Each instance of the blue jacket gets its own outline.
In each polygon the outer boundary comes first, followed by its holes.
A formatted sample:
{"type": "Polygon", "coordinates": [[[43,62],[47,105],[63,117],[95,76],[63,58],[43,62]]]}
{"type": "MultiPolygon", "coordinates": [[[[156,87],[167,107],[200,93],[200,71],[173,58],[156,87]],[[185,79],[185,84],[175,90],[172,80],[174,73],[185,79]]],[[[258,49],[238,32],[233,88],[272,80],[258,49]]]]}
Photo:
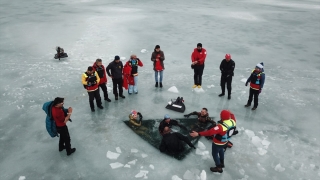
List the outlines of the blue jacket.
{"type": "MultiPolygon", "coordinates": [[[[46,120],[46,127],[47,131],[52,138],[57,137],[58,137],[58,134],[56,129],[56,125],[54,119],[52,117],[52,111],[51,113],[52,109],[53,101],[49,101],[49,102],[44,103],[42,108],[45,112],[47,114],[46,118],[45,122],[46,120]]],[[[68,110],[64,108],[63,107],[65,114],[66,114],[68,110]]]]}

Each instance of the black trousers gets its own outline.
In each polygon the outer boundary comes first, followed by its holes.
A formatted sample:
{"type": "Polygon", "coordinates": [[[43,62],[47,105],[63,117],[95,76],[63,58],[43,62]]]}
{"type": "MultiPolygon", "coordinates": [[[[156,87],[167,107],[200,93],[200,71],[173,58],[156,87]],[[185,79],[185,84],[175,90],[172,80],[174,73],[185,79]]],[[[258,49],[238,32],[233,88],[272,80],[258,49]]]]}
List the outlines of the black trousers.
{"type": "Polygon", "coordinates": [[[100,83],[99,88],[101,88],[104,94],[104,98],[105,100],[109,98],[108,97],[107,87],[105,83],[102,84],[101,85],[100,83]]]}
{"type": "Polygon", "coordinates": [[[64,148],[64,146],[66,150],[68,154],[69,153],[71,152],[71,141],[68,129],[68,127],[66,126],[58,127],[57,125],[57,131],[60,135],[59,142],[59,150],[64,148]]]}
{"type": "Polygon", "coordinates": [[[231,93],[231,89],[232,89],[231,85],[232,81],[232,77],[231,75],[227,76],[225,76],[221,75],[221,79],[220,84],[222,92],[222,94],[225,94],[225,84],[227,84],[228,95],[232,94],[231,93]]]}
{"type": "Polygon", "coordinates": [[[113,85],[113,93],[117,98],[118,96],[119,95],[122,96],[123,94],[123,79],[121,78],[117,78],[119,79],[112,79],[113,85]],[[120,90],[119,91],[119,94],[118,94],[118,90],[120,90]],[[119,89],[117,90],[117,88],[119,89]]]}
{"type": "Polygon", "coordinates": [[[249,98],[247,104],[247,105],[251,105],[253,98],[254,96],[254,107],[258,107],[258,102],[259,90],[255,90],[251,88],[250,89],[249,98]]]}
{"type": "Polygon", "coordinates": [[[201,87],[202,83],[202,77],[204,68],[204,64],[202,65],[194,65],[194,84],[196,85],[200,85],[201,87]]]}
{"type": "Polygon", "coordinates": [[[98,89],[94,91],[88,92],[89,98],[89,102],[91,110],[92,109],[94,109],[94,99],[96,99],[96,103],[98,107],[102,105],[101,99],[99,91],[99,87],[98,89]]]}

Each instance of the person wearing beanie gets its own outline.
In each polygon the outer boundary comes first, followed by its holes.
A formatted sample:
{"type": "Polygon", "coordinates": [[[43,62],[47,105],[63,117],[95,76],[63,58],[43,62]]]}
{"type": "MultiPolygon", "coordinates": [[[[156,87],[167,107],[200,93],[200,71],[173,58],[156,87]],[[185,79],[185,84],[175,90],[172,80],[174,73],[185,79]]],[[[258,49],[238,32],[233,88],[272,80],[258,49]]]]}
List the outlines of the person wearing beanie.
{"type": "Polygon", "coordinates": [[[123,74],[125,74],[124,80],[127,81],[128,87],[128,93],[129,95],[133,93],[138,94],[138,66],[142,67],[143,65],[142,61],[134,54],[130,56],[130,58],[126,63],[124,67],[124,69],[125,69],[123,74]]]}
{"type": "Polygon", "coordinates": [[[90,66],[86,69],[88,70],[82,74],[82,83],[84,87],[87,91],[89,96],[89,102],[92,113],[93,112],[95,111],[94,104],[94,99],[96,99],[96,103],[98,107],[98,108],[103,109],[102,102],[101,104],[101,99],[99,91],[99,85],[100,79],[98,73],[95,71],[94,70],[92,66],[90,66]]]}
{"type": "Polygon", "coordinates": [[[142,123],[142,119],[143,117],[141,113],[136,111],[137,110],[133,110],[132,110],[130,115],[129,113],[129,122],[135,126],[136,126],[140,127],[142,123]]]}
{"type": "Polygon", "coordinates": [[[232,81],[232,77],[234,76],[235,62],[231,59],[231,55],[230,54],[226,54],[225,57],[225,59],[223,59],[220,65],[221,77],[220,84],[222,92],[223,93],[219,94],[219,97],[221,97],[225,95],[225,86],[227,83],[228,97],[229,101],[231,98],[231,89],[232,89],[231,85],[232,81]]]}
{"type": "Polygon", "coordinates": [[[115,100],[118,100],[118,96],[125,98],[125,96],[123,96],[123,65],[121,61],[120,62],[120,58],[117,54],[117,56],[115,56],[114,61],[110,62],[106,69],[108,76],[112,78],[113,86],[113,93],[115,96],[115,100]]]}
{"type": "Polygon", "coordinates": [[[96,71],[100,79],[99,86],[99,88],[101,88],[104,94],[104,100],[110,102],[112,101],[108,98],[108,93],[106,83],[107,85],[107,80],[106,71],[102,63],[102,60],[101,59],[97,59],[95,63],[93,65],[93,67],[92,65],[94,71],[96,71]]]}
{"type": "Polygon", "coordinates": [[[159,45],[156,45],[154,51],[151,56],[151,61],[153,61],[153,69],[155,73],[155,83],[156,81],[155,87],[161,86],[160,87],[161,89],[163,86],[162,82],[163,78],[163,75],[164,65],[163,61],[165,60],[164,52],[161,50],[159,45]],[[160,79],[159,77],[160,75],[160,79]]]}
{"type": "Polygon", "coordinates": [[[227,110],[222,110],[220,114],[221,119],[215,127],[210,129],[206,131],[199,132],[193,131],[189,135],[193,137],[202,136],[210,136],[214,135],[214,137],[212,140],[212,154],[216,167],[212,167],[209,169],[213,172],[217,172],[221,173],[223,172],[224,164],[224,148],[228,142],[231,137],[234,133],[236,129],[236,119],[234,115],[231,111],[227,110]]]}
{"type": "Polygon", "coordinates": [[[51,112],[52,118],[55,122],[57,131],[60,135],[59,140],[59,150],[61,153],[65,148],[68,156],[75,152],[76,150],[76,148],[71,148],[71,141],[70,136],[67,125],[66,125],[69,120],[71,123],[71,119],[70,118],[73,110],[70,106],[68,109],[64,109],[63,104],[64,106],[64,98],[58,97],[56,97],[53,102],[51,112]]]}
{"type": "Polygon", "coordinates": [[[249,98],[247,104],[246,103],[245,107],[250,107],[253,99],[254,97],[254,105],[252,109],[252,110],[256,110],[256,109],[258,106],[258,97],[261,92],[263,87],[264,87],[265,77],[264,69],[263,67],[264,65],[262,61],[261,63],[257,64],[255,68],[247,80],[245,84],[247,86],[250,81],[250,85],[249,98]]]}
{"type": "Polygon", "coordinates": [[[195,48],[191,56],[191,62],[192,60],[191,68],[194,69],[194,83],[193,88],[197,88],[195,87],[201,88],[202,82],[202,77],[204,68],[204,64],[205,60],[207,54],[206,49],[202,48],[202,44],[200,43],[198,43],[197,46],[197,48],[195,48]]]}
{"type": "Polygon", "coordinates": [[[179,127],[184,129],[187,130],[187,128],[181,124],[178,123],[178,121],[171,119],[169,115],[167,113],[164,117],[164,119],[160,122],[159,127],[160,128],[158,128],[161,135],[165,134],[164,133],[164,128],[167,127],[171,128],[174,124],[174,126],[179,126],[179,127]]]}

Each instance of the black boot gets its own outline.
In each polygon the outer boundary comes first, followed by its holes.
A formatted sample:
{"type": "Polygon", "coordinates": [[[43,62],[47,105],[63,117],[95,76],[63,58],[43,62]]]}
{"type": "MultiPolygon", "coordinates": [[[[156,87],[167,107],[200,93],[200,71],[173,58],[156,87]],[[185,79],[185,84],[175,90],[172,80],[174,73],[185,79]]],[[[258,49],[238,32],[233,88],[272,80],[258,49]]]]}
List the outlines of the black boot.
{"type": "Polygon", "coordinates": [[[254,107],[250,110],[256,110],[257,108],[258,107],[254,107]]]}
{"type": "Polygon", "coordinates": [[[222,168],[226,167],[224,165],[224,159],[220,159],[220,161],[221,165],[220,163],[221,168],[222,168]]]}
{"type": "Polygon", "coordinates": [[[156,82],[155,87],[158,87],[158,82],[156,82]]]}
{"type": "Polygon", "coordinates": [[[252,105],[249,104],[247,104],[243,106],[247,107],[250,107],[252,105]]]}
{"type": "Polygon", "coordinates": [[[209,169],[213,172],[217,172],[222,173],[223,171],[222,167],[221,166],[221,165],[216,166],[218,167],[212,167],[209,169]]]}
{"type": "Polygon", "coordinates": [[[105,97],[105,101],[110,102],[112,101],[107,97],[106,99],[105,97]]]}
{"type": "Polygon", "coordinates": [[[67,153],[67,156],[69,156],[76,151],[76,148],[72,148],[70,151],[70,152],[67,153]]]}
{"type": "Polygon", "coordinates": [[[231,98],[231,94],[229,94],[228,97],[229,101],[231,98]]]}
{"type": "Polygon", "coordinates": [[[160,88],[164,87],[163,86],[161,81],[160,84],[160,88]]]}
{"type": "MultiPolygon", "coordinates": [[[[124,95],[120,95],[121,98],[125,98],[125,96],[124,95]]],[[[136,94],[137,94],[137,93],[136,92],[136,94]]]]}
{"type": "Polygon", "coordinates": [[[217,96],[221,97],[225,95],[226,94],[222,93],[217,96]]]}
{"type": "Polygon", "coordinates": [[[63,151],[65,148],[65,146],[61,147],[59,147],[59,152],[63,151]]]}
{"type": "Polygon", "coordinates": [[[90,109],[92,110],[90,111],[95,112],[95,109],[93,108],[90,109]]]}
{"type": "Polygon", "coordinates": [[[115,100],[118,100],[118,96],[115,96],[115,100]]]}
{"type": "Polygon", "coordinates": [[[103,106],[101,105],[97,107],[100,109],[103,109],[103,106]]]}

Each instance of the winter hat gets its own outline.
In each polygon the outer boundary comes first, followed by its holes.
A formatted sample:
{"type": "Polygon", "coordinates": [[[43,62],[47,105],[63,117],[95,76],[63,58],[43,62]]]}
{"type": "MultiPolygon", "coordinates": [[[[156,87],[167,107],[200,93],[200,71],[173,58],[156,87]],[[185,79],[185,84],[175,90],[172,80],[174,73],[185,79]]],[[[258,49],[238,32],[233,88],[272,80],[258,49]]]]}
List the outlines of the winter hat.
{"type": "Polygon", "coordinates": [[[158,45],[156,45],[155,48],[156,49],[160,48],[160,46],[158,45]]]}
{"type": "Polygon", "coordinates": [[[133,115],[137,115],[137,111],[136,110],[132,110],[131,113],[133,115]]]}
{"type": "Polygon", "coordinates": [[[167,114],[165,114],[164,117],[164,119],[170,119],[170,116],[167,114]]]}
{"type": "Polygon", "coordinates": [[[256,68],[263,69],[263,65],[260,63],[256,65],[256,68]]]}
{"type": "Polygon", "coordinates": [[[202,45],[203,44],[199,43],[198,42],[197,47],[202,47],[202,45]]]}
{"type": "Polygon", "coordinates": [[[231,118],[231,114],[229,110],[222,110],[220,114],[221,120],[227,120],[231,118]]]}
{"type": "Polygon", "coordinates": [[[90,66],[86,69],[89,71],[93,71],[93,68],[94,67],[90,66]]]}
{"type": "Polygon", "coordinates": [[[226,54],[225,57],[225,59],[231,59],[231,55],[230,54],[226,54]]]}
{"type": "Polygon", "coordinates": [[[114,59],[115,60],[120,60],[120,58],[117,54],[114,59]]]}

